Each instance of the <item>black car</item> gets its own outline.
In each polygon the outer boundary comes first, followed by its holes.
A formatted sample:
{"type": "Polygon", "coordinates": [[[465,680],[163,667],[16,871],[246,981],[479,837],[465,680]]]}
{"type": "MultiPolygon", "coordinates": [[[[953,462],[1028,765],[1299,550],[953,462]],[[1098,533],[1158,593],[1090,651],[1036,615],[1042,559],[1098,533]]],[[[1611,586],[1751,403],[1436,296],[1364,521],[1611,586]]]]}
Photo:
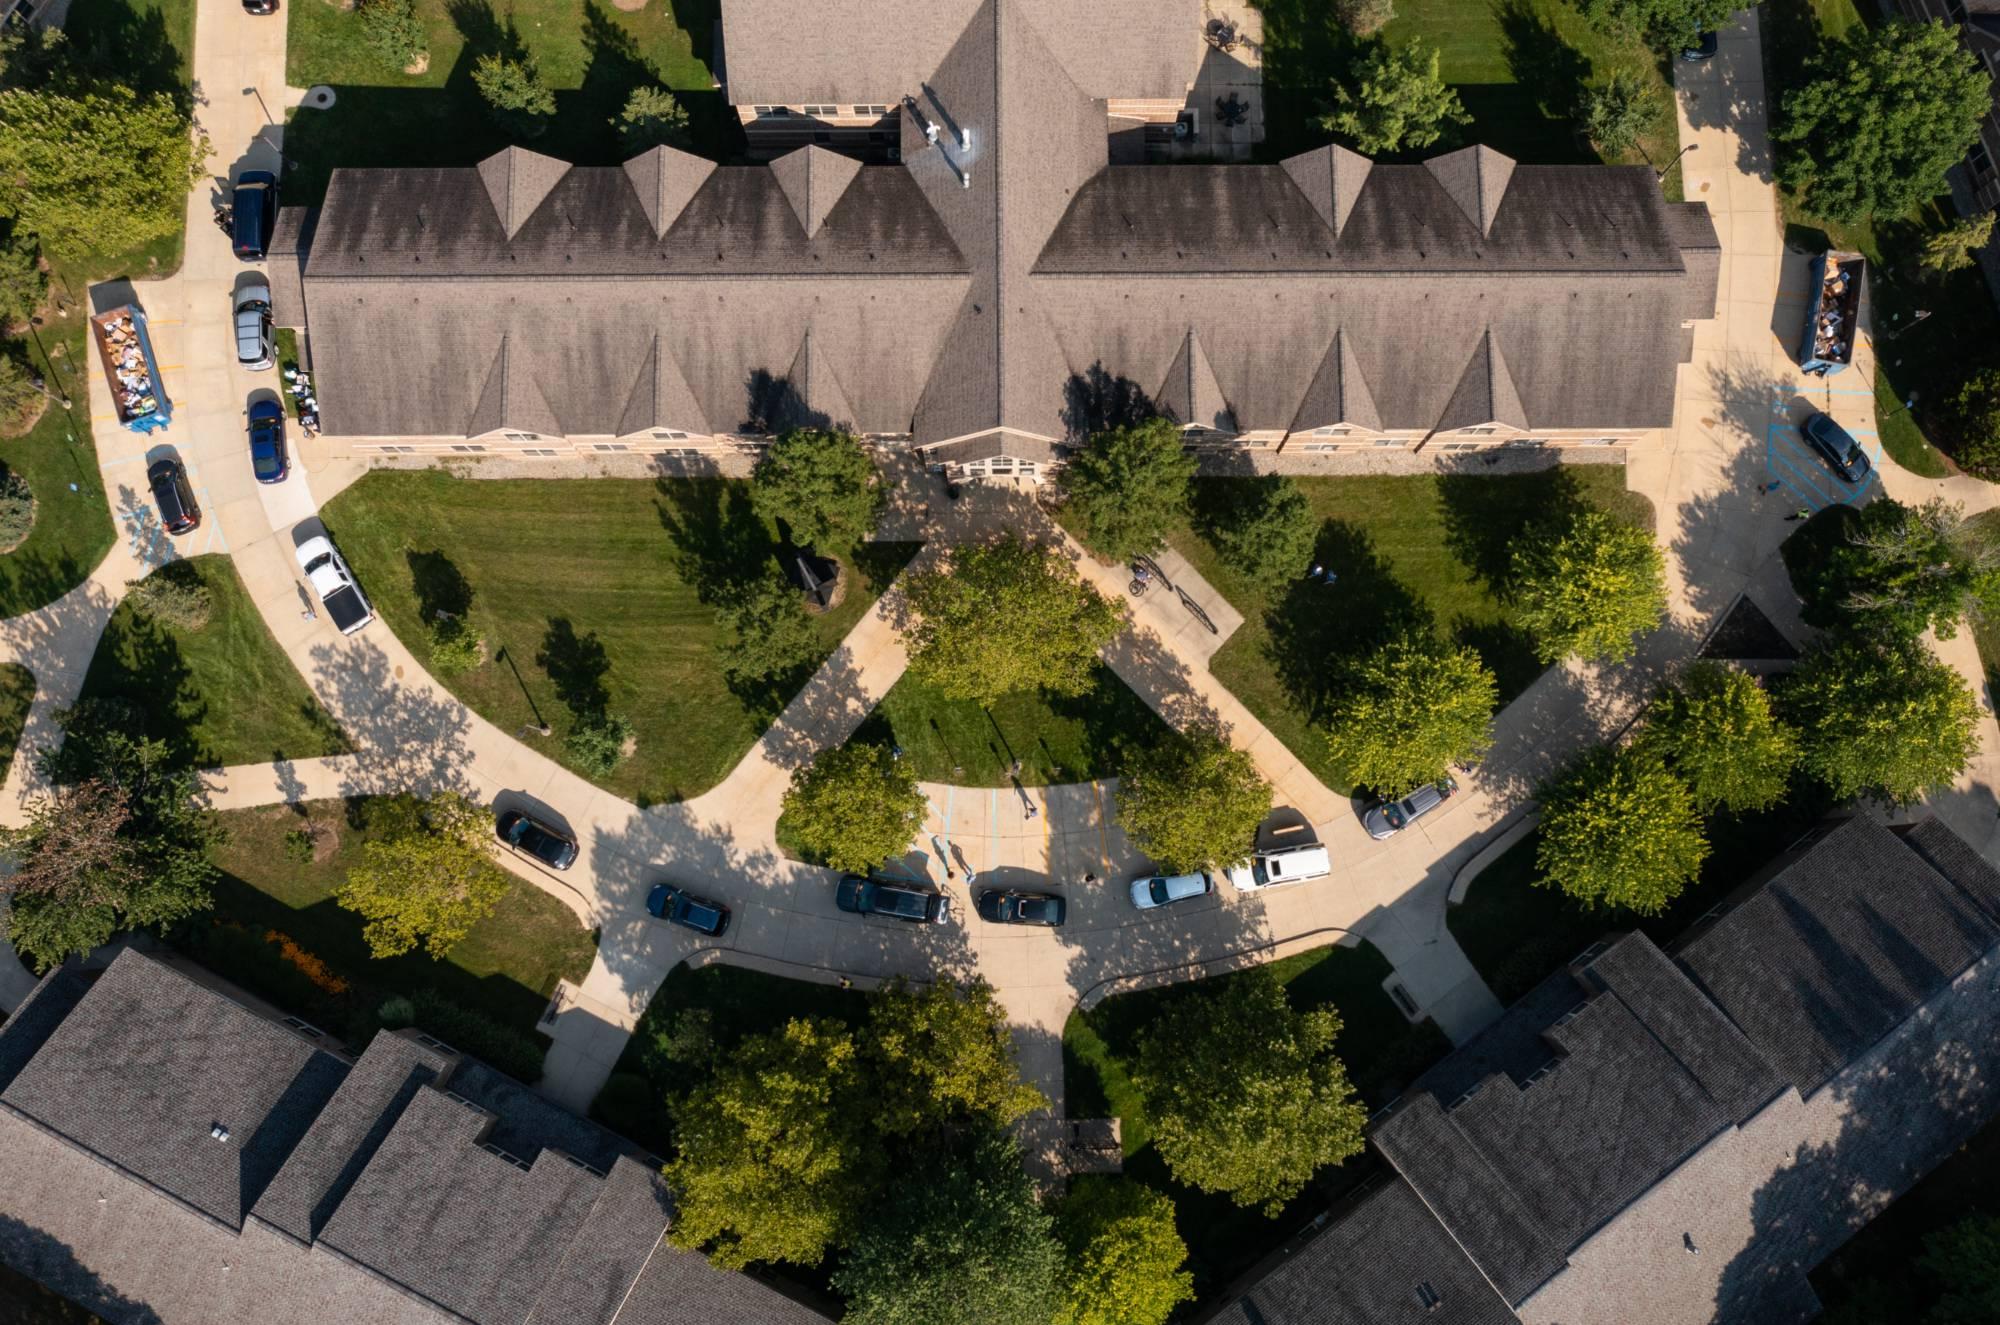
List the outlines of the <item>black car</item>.
{"type": "Polygon", "coordinates": [[[976,902],[976,910],[983,919],[997,923],[1058,927],[1063,924],[1066,913],[1066,901],[1059,895],[1011,891],[985,890],[980,893],[976,902]]]}
{"type": "Polygon", "coordinates": [[[244,10],[249,14],[261,16],[275,14],[278,9],[277,0],[242,0],[244,10]]]}
{"type": "Polygon", "coordinates": [[[1714,58],[1719,48],[1718,34],[1713,31],[1700,31],[1697,36],[1697,41],[1695,45],[1682,51],[1680,57],[1684,62],[1703,62],[1714,58]]]}
{"type": "Polygon", "coordinates": [[[272,484],[282,482],[287,476],[289,467],[285,433],[284,409],[276,400],[266,398],[253,401],[248,408],[248,438],[254,476],[259,483],[272,484]]]}
{"type": "Polygon", "coordinates": [[[946,895],[925,888],[848,874],[839,879],[836,890],[836,906],[843,911],[866,915],[880,915],[917,923],[945,923],[950,917],[950,900],[946,895]]]}
{"type": "Polygon", "coordinates": [[[508,811],[499,818],[496,831],[500,840],[510,847],[555,870],[566,870],[577,860],[579,849],[576,840],[560,830],[536,819],[521,811],[508,811]]]}
{"type": "Polygon", "coordinates": [[[265,256],[273,235],[278,208],[278,181],[276,175],[269,171],[253,170],[243,172],[235,186],[232,199],[231,234],[233,249],[238,258],[256,260],[265,256]]]}
{"type": "Polygon", "coordinates": [[[179,535],[195,530],[201,522],[201,514],[184,467],[178,459],[169,457],[154,462],[147,470],[148,482],[163,525],[170,534],[179,535]]]}
{"type": "Polygon", "coordinates": [[[726,931],[730,918],[728,907],[694,895],[666,883],[659,883],[651,889],[646,906],[652,915],[711,936],[720,936],[726,931]]]}
{"type": "Polygon", "coordinates": [[[1801,425],[1800,432],[1805,439],[1840,477],[1850,483],[1861,483],[1868,479],[1872,471],[1872,463],[1860,444],[1826,413],[1815,412],[1801,425]]]}

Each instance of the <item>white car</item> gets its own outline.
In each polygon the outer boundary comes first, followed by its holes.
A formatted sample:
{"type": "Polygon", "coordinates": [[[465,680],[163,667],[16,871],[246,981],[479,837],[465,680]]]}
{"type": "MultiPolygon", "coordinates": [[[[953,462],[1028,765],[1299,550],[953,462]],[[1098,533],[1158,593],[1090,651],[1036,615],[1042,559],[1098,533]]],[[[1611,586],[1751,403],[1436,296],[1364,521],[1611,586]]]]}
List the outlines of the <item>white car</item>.
{"type": "Polygon", "coordinates": [[[372,608],[359,588],[350,570],[329,539],[323,535],[316,535],[297,545],[296,552],[299,563],[315,593],[338,629],[344,634],[352,634],[362,629],[375,619],[372,608]]]}
{"type": "Polygon", "coordinates": [[[1327,876],[1331,871],[1330,855],[1324,847],[1314,843],[1281,848],[1256,854],[1249,861],[1229,868],[1225,875],[1238,891],[1252,891],[1298,883],[1327,876]]]}

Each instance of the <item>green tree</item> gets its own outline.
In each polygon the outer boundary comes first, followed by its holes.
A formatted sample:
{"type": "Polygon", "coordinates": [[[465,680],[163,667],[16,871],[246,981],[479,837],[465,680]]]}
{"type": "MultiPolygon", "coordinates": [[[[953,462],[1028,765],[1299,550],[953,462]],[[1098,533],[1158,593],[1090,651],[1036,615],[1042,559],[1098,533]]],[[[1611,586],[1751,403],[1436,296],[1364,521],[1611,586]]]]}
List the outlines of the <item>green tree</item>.
{"type": "Polygon", "coordinates": [[[1085,541],[1098,555],[1120,561],[1158,549],[1167,534],[1185,523],[1196,462],[1182,446],[1182,430],[1172,419],[1158,418],[1093,434],[1085,448],[1072,457],[1062,474],[1062,486],[1081,516],[1085,541]]]}
{"type": "Polygon", "coordinates": [[[801,848],[814,860],[846,872],[867,873],[906,850],[918,829],[927,802],[913,770],[884,745],[854,742],[822,751],[794,771],[782,803],[783,821],[801,848]]]}
{"type": "Polygon", "coordinates": [[[101,945],[121,930],[165,927],[209,908],[217,871],[208,854],[223,834],[202,799],[196,775],[163,743],[134,737],[144,720],[129,704],[89,700],[56,715],[65,735],[61,746],[36,755],[51,791],[30,803],[26,824],[0,833],[0,844],[19,866],[0,886],[12,899],[5,934],[26,961],[40,971],[101,945]]]}
{"type": "Polygon", "coordinates": [[[858,440],[844,431],[796,429],[782,435],[768,447],[753,470],[751,491],[754,508],[767,519],[785,521],[797,543],[811,547],[835,537],[858,540],[871,533],[887,496],[873,462],[858,440]]]}
{"type": "Polygon", "coordinates": [[[1991,108],[1990,80],[1975,55],[1961,44],[1955,25],[1892,19],[1878,26],[1856,24],[1840,40],[1823,43],[1807,63],[1803,85],[1783,96],[1770,135],[1778,150],[1777,173],[1780,184],[1801,197],[1811,213],[1844,223],[1901,213],[1945,190],[1945,174],[1977,139],[1981,122],[1991,108]]]}
{"type": "Polygon", "coordinates": [[[891,1134],[909,1134],[940,1125],[956,1125],[972,1119],[1002,1127],[1049,1102],[1019,1079],[1005,1013],[983,980],[964,985],[943,978],[916,990],[899,980],[883,988],[870,1001],[863,1049],[878,1083],[870,1103],[877,1125],[891,1134]]]}
{"type": "Polygon", "coordinates": [[[1258,827],[1271,809],[1272,791],[1247,753],[1234,748],[1216,726],[1199,724],[1130,755],[1116,791],[1119,821],[1133,843],[1166,870],[1178,872],[1232,865],[1249,853],[1258,827]]]}
{"type": "Polygon", "coordinates": [[[1353,782],[1394,798],[1446,776],[1451,765],[1477,759],[1491,743],[1491,718],[1498,701],[1497,680],[1474,650],[1445,643],[1431,630],[1405,630],[1348,668],[1328,718],[1328,742],[1332,756],[1353,782]]]}
{"type": "Polygon", "coordinates": [[[1226,502],[1207,522],[1206,535],[1225,559],[1259,582],[1270,586],[1301,576],[1309,567],[1322,523],[1301,486],[1290,476],[1273,474],[1229,482],[1226,502]]]}
{"type": "Polygon", "coordinates": [[[1580,126],[1588,138],[1607,156],[1616,157],[1634,148],[1660,115],[1663,106],[1656,89],[1634,70],[1618,67],[1606,79],[1588,86],[1580,103],[1580,126]]]}
{"type": "Polygon", "coordinates": [[[1621,661],[1631,653],[1637,636],[1655,627],[1665,616],[1666,598],[1663,557],[1647,531],[1600,511],[1584,510],[1563,525],[1551,524],[1530,532],[1515,547],[1512,560],[1517,622],[1532,635],[1539,658],[1551,664],[1573,655],[1588,660],[1621,661]]]}
{"type": "Polygon", "coordinates": [[[1867,794],[1896,805],[1915,801],[1928,790],[1950,784],[1978,751],[1978,703],[1962,678],[1915,640],[1879,640],[1837,633],[1816,643],[1777,690],[1778,714],[1800,732],[1801,767],[1840,800],[1867,794]]]}
{"type": "Polygon", "coordinates": [[[1740,811],[1765,809],[1782,799],[1799,754],[1797,736],[1774,717],[1768,696],[1755,678],[1737,668],[1713,661],[1699,661],[1689,665],[1675,685],[1664,688],[1648,708],[1638,741],[1661,756],[1688,788],[1698,807],[1740,811]]]}
{"type": "Polygon", "coordinates": [[[1717,31],[1727,24],[1740,4],[1738,0],[1582,0],[1579,8],[1597,27],[1613,33],[1638,33],[1659,50],[1672,54],[1693,47],[1701,31],[1717,31]]]}
{"type": "Polygon", "coordinates": [[[1692,792],[1655,754],[1642,746],[1596,747],[1577,758],[1538,789],[1541,811],[1538,883],[1558,889],[1590,909],[1602,906],[1626,909],[1642,915],[1657,915],[1696,877],[1709,849],[1692,792]]]}
{"type": "MultiPolygon", "coordinates": [[[[35,379],[28,365],[15,355],[0,346],[0,435],[16,435],[26,431],[40,415],[46,398],[34,384],[35,379]]],[[[13,511],[13,527],[25,538],[24,518],[31,523],[32,501],[27,512],[13,511]]],[[[0,546],[14,537],[0,530],[0,546]]]]}
{"type": "Polygon", "coordinates": [[[128,582],[126,600],[137,611],[179,631],[196,632],[205,628],[212,616],[212,597],[208,583],[191,562],[176,560],[159,567],[142,580],[128,582]]]}
{"type": "Polygon", "coordinates": [[[1134,1180],[1084,1174],[1072,1180],[1070,1190],[1055,1211],[1056,1230],[1066,1256],[1065,1295],[1053,1325],[1164,1325],[1176,1307],[1194,1298],[1192,1276],[1184,1267],[1188,1251],[1177,1230],[1172,1199],[1134,1180]]]}
{"type": "Polygon", "coordinates": [[[1916,508],[1883,497],[1856,510],[1845,540],[1829,555],[1828,584],[1838,595],[1836,607],[1842,620],[1868,634],[1912,638],[1931,628],[1942,640],[1955,637],[1960,620],[2000,608],[2000,551],[1969,531],[1960,508],[1935,498],[1916,508]]]}
{"type": "Polygon", "coordinates": [[[358,11],[358,17],[367,46],[388,69],[402,71],[428,58],[426,29],[416,12],[414,0],[363,0],[358,11]]]}
{"type": "Polygon", "coordinates": [[[32,236],[18,233],[16,224],[11,219],[0,219],[0,332],[28,320],[41,305],[46,296],[49,278],[41,263],[38,248],[32,236]]]}
{"type": "Polygon", "coordinates": [[[1925,239],[1920,264],[1927,270],[1942,274],[1968,269],[1975,264],[1977,253],[1989,243],[1993,234],[1996,216],[1992,210],[1974,216],[1955,219],[1925,239]]]}
{"type": "Polygon", "coordinates": [[[843,1325],[1048,1325],[1059,1303],[1062,1254],[1012,1141],[1002,1134],[983,1128],[953,1153],[916,1165],[891,1190],[884,1205],[867,1220],[833,1279],[848,1301],[843,1325]]]}
{"type": "Polygon", "coordinates": [[[473,83],[487,104],[491,118],[504,130],[519,137],[534,138],[545,132],[556,109],[555,97],[530,56],[494,52],[482,56],[475,62],[472,72],[473,83]]]}
{"type": "Polygon", "coordinates": [[[971,700],[988,707],[1012,692],[1039,690],[1062,696],[1079,696],[1091,688],[1098,654],[1125,625],[1123,608],[1083,582],[1060,552],[1009,533],[994,543],[954,548],[949,564],[912,575],[908,597],[914,620],[901,631],[910,654],[909,672],[950,699],[971,700]]]}
{"type": "Polygon", "coordinates": [[[667,89],[657,86],[642,86],[632,91],[619,114],[609,121],[618,133],[622,150],[635,155],[659,145],[685,149],[690,145],[691,136],[687,112],[667,89]]]}
{"type": "Polygon", "coordinates": [[[1927,1236],[1919,1263],[1925,1274],[1939,1289],[1939,1299],[1924,1318],[1924,1325],[1987,1325],[2000,1318],[2000,1216],[1979,1211],[1927,1236]]]}
{"type": "Polygon", "coordinates": [[[740,692],[766,692],[799,678],[819,662],[824,650],[814,619],[806,612],[801,594],[775,570],[734,588],[717,610],[716,620],[725,637],[717,646],[728,682],[740,692]]]}
{"type": "MultiPolygon", "coordinates": [[[[0,462],[0,549],[11,550],[25,540],[32,529],[35,517],[35,501],[32,491],[25,478],[0,462]]],[[[5,417],[8,406],[4,368],[0,368],[0,417],[5,417]]],[[[13,360],[0,351],[0,364],[13,364],[13,360]]]]}
{"type": "Polygon", "coordinates": [[[73,261],[94,253],[123,253],[180,232],[189,185],[201,176],[208,143],[191,133],[187,111],[164,94],[143,94],[115,83],[91,83],[66,75],[43,87],[0,90],[0,173],[20,230],[35,237],[51,257],[73,261]]]}
{"type": "Polygon", "coordinates": [[[683,1249],[707,1248],[710,1261],[727,1270],[762,1261],[817,1266],[830,1248],[848,1242],[881,1177],[883,1163],[854,1036],[831,1020],[793,1019],[780,1032],[748,1037],[687,1095],[669,1104],[677,1139],[676,1158],[664,1167],[679,1207],[668,1238],[683,1249]]]}
{"type": "Polygon", "coordinates": [[[1323,129],[1350,139],[1361,153],[1372,155],[1429,147],[1471,120],[1455,91],[1440,78],[1438,51],[1418,38],[1395,48],[1378,38],[1368,42],[1364,53],[1352,62],[1350,79],[1334,83],[1332,106],[1318,120],[1323,129]]]}
{"type": "Polygon", "coordinates": [[[587,776],[598,778],[608,777],[628,755],[627,743],[633,739],[633,725],[622,715],[606,712],[578,714],[565,740],[565,748],[579,770],[587,776]]]}
{"type": "Polygon", "coordinates": [[[444,958],[478,922],[493,912],[508,889],[507,875],[493,862],[488,844],[492,821],[488,810],[460,792],[444,791],[423,800],[405,795],[383,811],[390,826],[383,836],[365,843],[361,860],[335,889],[335,902],[364,918],[363,936],[375,958],[388,958],[410,952],[421,943],[431,958],[444,958]]]}
{"type": "Polygon", "coordinates": [[[1944,407],[1944,421],[1954,444],[1951,451],[1952,459],[1970,474],[1991,481],[2000,481],[2000,369],[1988,368],[1972,374],[1958,389],[1944,407]]]}
{"type": "Polygon", "coordinates": [[[483,637],[466,616],[459,614],[433,620],[429,626],[430,644],[430,661],[434,670],[445,676],[459,675],[477,668],[484,662],[485,648],[483,637]]]}
{"type": "Polygon", "coordinates": [[[1268,968],[1261,967],[1197,985],[1143,1032],[1133,1073],[1154,1123],[1154,1144],[1176,1180],[1275,1216],[1319,1169],[1360,1153],[1365,1113],[1332,1046],[1340,1030],[1340,1017],[1330,1006],[1297,1012],[1268,968]]]}
{"type": "Polygon", "coordinates": [[[1334,0],[1334,12],[1341,24],[1357,37],[1371,37],[1395,17],[1394,0],[1334,0]]]}

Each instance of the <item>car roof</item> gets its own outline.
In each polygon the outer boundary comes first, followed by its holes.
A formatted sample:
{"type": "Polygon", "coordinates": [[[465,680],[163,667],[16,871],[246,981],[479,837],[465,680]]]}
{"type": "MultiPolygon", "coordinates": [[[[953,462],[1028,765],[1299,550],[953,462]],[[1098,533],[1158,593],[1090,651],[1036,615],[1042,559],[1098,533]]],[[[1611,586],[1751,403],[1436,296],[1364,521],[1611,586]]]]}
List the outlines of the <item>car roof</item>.
{"type": "Polygon", "coordinates": [[[275,400],[260,399],[250,403],[248,409],[249,417],[253,419],[268,418],[282,420],[284,413],[283,408],[275,400]]]}

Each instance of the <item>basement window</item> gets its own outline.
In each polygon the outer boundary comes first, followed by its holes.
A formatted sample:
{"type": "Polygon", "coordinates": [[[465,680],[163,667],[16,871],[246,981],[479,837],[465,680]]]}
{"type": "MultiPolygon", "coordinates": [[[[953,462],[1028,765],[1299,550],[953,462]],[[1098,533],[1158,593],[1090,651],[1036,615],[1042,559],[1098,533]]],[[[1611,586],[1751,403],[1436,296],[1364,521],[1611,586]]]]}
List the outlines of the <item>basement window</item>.
{"type": "Polygon", "coordinates": [[[1498,428],[1491,426],[1459,428],[1458,432],[1469,435],[1490,435],[1496,433],[1498,428]]]}
{"type": "Polygon", "coordinates": [[[785,118],[790,116],[791,112],[789,108],[784,106],[754,106],[753,111],[758,118],[785,118]]]}
{"type": "Polygon", "coordinates": [[[885,116],[890,112],[890,106],[876,104],[874,105],[857,105],[853,107],[853,114],[860,116],[885,116]]]}

